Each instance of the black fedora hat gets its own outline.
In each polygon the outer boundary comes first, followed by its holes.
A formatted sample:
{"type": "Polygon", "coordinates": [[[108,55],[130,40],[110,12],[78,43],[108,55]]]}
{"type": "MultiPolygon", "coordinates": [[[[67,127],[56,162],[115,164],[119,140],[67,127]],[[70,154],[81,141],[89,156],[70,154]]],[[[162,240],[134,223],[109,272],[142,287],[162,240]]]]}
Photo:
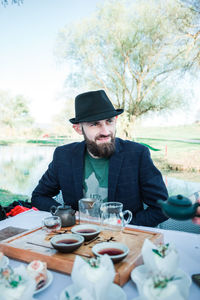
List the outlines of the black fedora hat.
{"type": "Polygon", "coordinates": [[[115,109],[111,102],[107,96],[104,90],[98,90],[96,91],[92,91],[88,92],[78,95],[75,99],[75,114],[76,114],[75,118],[70,119],[69,121],[74,124],[76,124],[82,122],[90,122],[108,119],[123,113],[124,109],[115,109]]]}

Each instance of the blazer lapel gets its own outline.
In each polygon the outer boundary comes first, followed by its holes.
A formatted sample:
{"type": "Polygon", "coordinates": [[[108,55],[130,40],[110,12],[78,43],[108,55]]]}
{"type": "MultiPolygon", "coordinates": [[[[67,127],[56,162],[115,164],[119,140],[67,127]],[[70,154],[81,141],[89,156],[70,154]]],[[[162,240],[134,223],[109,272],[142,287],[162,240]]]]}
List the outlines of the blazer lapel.
{"type": "Polygon", "coordinates": [[[83,196],[83,181],[84,163],[85,147],[85,143],[84,141],[77,145],[77,146],[74,150],[74,154],[72,158],[72,168],[73,180],[75,185],[75,189],[76,197],[78,200],[82,198],[83,196]]]}
{"type": "Polygon", "coordinates": [[[109,162],[109,166],[108,185],[108,201],[115,201],[116,186],[118,181],[118,179],[122,164],[124,156],[122,152],[121,151],[121,147],[119,143],[119,141],[116,137],[116,142],[115,146],[116,146],[115,152],[111,157],[109,162]]]}

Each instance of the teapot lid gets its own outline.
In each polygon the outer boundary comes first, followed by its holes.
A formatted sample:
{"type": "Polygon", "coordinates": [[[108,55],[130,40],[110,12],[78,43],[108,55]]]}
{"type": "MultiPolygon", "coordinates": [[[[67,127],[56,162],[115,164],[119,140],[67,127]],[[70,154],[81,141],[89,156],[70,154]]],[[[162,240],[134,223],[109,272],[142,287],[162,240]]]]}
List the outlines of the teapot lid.
{"type": "Polygon", "coordinates": [[[191,206],[192,204],[192,202],[188,198],[183,196],[179,194],[180,195],[174,196],[172,196],[168,198],[168,203],[176,206],[191,206]]]}
{"type": "Polygon", "coordinates": [[[60,209],[64,210],[68,210],[72,209],[71,206],[64,204],[60,206],[57,207],[60,209]]]}

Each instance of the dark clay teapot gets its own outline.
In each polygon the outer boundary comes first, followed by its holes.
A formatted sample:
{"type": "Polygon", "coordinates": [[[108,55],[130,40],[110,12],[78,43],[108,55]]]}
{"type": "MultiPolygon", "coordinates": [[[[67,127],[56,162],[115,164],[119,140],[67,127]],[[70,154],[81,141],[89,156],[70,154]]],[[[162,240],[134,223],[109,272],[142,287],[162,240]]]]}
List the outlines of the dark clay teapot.
{"type": "Polygon", "coordinates": [[[192,203],[192,201],[188,198],[181,195],[176,195],[178,196],[173,196],[169,197],[167,201],[157,200],[158,204],[160,205],[162,209],[164,214],[168,217],[178,220],[187,220],[197,216],[196,213],[197,208],[200,204],[198,202],[192,203]]]}
{"type": "Polygon", "coordinates": [[[61,226],[64,227],[68,227],[74,225],[76,222],[75,214],[75,210],[72,209],[71,206],[65,205],[61,206],[57,206],[59,207],[53,206],[51,206],[50,211],[53,214],[51,215],[59,216],[61,219],[61,226]]]}

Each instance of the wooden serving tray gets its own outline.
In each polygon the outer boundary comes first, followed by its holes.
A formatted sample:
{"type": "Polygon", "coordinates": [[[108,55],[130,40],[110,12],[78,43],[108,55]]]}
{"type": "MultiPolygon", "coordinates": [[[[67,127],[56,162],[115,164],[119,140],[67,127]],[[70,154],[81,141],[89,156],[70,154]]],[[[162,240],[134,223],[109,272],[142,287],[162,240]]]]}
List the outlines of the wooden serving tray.
{"type": "MultiPolygon", "coordinates": [[[[0,250],[9,257],[22,261],[29,262],[36,259],[47,262],[47,268],[67,274],[71,274],[73,265],[76,255],[79,255],[84,258],[89,258],[93,257],[92,248],[97,243],[109,241],[117,241],[126,244],[130,249],[128,256],[120,262],[115,265],[116,274],[114,282],[121,286],[125,284],[129,279],[132,269],[141,264],[142,264],[141,250],[143,243],[146,238],[150,239],[153,243],[157,244],[163,241],[163,235],[160,233],[146,231],[142,230],[127,228],[122,232],[115,232],[106,230],[101,232],[98,237],[94,240],[83,243],[81,247],[71,253],[63,253],[59,252],[53,248],[50,242],[52,235],[48,235],[45,230],[40,227],[17,235],[0,242],[0,250]]],[[[65,232],[70,233],[71,228],[62,228],[61,233],[65,232]]]]}
{"type": "Polygon", "coordinates": [[[16,235],[25,231],[27,231],[27,229],[18,228],[18,227],[9,226],[1,230],[0,231],[0,241],[3,240],[4,240],[16,235]]]}

